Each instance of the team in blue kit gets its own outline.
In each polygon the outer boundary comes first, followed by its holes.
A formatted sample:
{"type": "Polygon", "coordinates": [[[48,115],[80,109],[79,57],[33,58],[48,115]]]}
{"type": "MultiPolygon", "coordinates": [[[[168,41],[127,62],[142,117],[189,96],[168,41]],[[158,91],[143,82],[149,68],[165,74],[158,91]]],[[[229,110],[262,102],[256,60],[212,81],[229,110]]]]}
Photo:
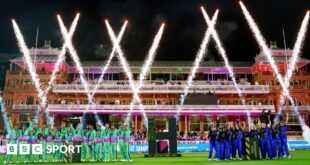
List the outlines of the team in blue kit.
{"type": "Polygon", "coordinates": [[[268,120],[261,121],[260,119],[255,120],[255,122],[248,127],[245,122],[241,123],[238,122],[235,126],[231,123],[224,125],[217,124],[216,126],[211,126],[208,136],[210,147],[208,159],[212,161],[212,156],[216,160],[236,160],[237,158],[240,160],[244,159],[245,149],[245,137],[253,138],[258,140],[259,152],[260,158],[264,160],[269,159],[287,158],[290,159],[290,153],[288,148],[287,139],[287,135],[286,133],[287,129],[288,115],[286,115],[285,119],[279,120],[281,119],[277,118],[272,122],[269,116],[268,120]]]}

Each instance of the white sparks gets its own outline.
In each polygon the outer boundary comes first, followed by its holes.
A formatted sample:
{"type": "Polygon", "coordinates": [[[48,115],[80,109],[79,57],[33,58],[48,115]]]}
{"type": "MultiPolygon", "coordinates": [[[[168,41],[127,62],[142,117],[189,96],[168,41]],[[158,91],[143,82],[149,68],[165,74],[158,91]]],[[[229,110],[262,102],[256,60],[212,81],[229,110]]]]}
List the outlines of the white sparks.
{"type": "MultiPolygon", "coordinates": [[[[38,121],[38,115],[39,109],[43,108],[44,110],[46,107],[47,97],[48,93],[51,88],[56,76],[55,77],[56,74],[59,70],[59,65],[63,62],[65,53],[66,51],[65,47],[66,49],[67,40],[65,43],[62,48],[61,52],[59,55],[49,82],[47,87],[46,87],[44,91],[42,90],[40,81],[39,80],[38,76],[34,67],[30,56],[29,51],[25,43],[22,35],[15,21],[16,20],[12,20],[14,30],[18,41],[20,46],[21,51],[23,54],[26,61],[29,72],[31,76],[32,80],[35,84],[36,89],[40,100],[41,108],[38,108],[34,121],[38,121]]],[[[70,28],[70,30],[69,35],[72,36],[74,32],[79,18],[79,14],[77,14],[70,28]]],[[[45,110],[46,116],[48,119],[50,115],[48,115],[45,110]]]]}
{"type": "Polygon", "coordinates": [[[303,119],[300,115],[295,105],[293,98],[291,97],[287,88],[286,82],[284,82],[284,80],[277,67],[271,53],[270,49],[268,49],[266,42],[258,28],[258,27],[242,2],[241,1],[239,2],[242,9],[244,15],[250,27],[250,28],[254,34],[254,36],[257,41],[259,45],[263,51],[269,62],[282,88],[282,92],[289,100],[293,107],[295,112],[296,112],[298,119],[299,122],[302,127],[303,131],[304,138],[310,143],[310,139],[304,135],[308,132],[309,128],[305,123],[303,119]]]}
{"type": "MultiPolygon", "coordinates": [[[[151,47],[148,53],[147,58],[143,65],[142,70],[139,76],[139,81],[137,87],[136,87],[138,91],[139,94],[140,90],[143,86],[144,85],[143,82],[145,78],[147,73],[148,73],[153,62],[158,48],[159,46],[160,41],[163,33],[165,24],[163,23],[161,26],[154,39],[151,47]]],[[[133,109],[134,105],[134,100],[132,100],[130,104],[130,110],[126,120],[129,120],[131,116],[131,113],[133,109]]]]}
{"type": "Polygon", "coordinates": [[[70,53],[69,53],[73,60],[79,73],[80,78],[85,91],[86,91],[87,96],[90,101],[91,95],[90,97],[90,92],[88,82],[86,80],[83,68],[81,65],[79,57],[74,47],[73,46],[71,37],[70,37],[66,28],[60,16],[58,15],[57,14],[58,21],[60,26],[61,32],[65,41],[67,41],[66,47],[67,47],[70,53]]]}
{"type": "MultiPolygon", "coordinates": [[[[304,40],[307,32],[307,29],[309,21],[309,11],[308,11],[302,22],[302,24],[299,31],[297,36],[298,36],[296,41],[292,52],[292,56],[289,61],[290,61],[287,72],[284,79],[284,83],[286,84],[286,88],[288,89],[290,85],[290,82],[289,82],[292,76],[292,74],[295,68],[296,62],[297,62],[300,55],[301,49],[303,45],[304,40]]],[[[283,91],[281,92],[280,103],[281,107],[285,102],[285,95],[283,91]]],[[[282,112],[282,107],[281,109],[280,107],[279,114],[282,112]]]]}
{"type": "MultiPolygon", "coordinates": [[[[98,81],[93,90],[92,93],[91,97],[93,98],[96,93],[99,86],[103,80],[104,75],[106,72],[115,54],[116,48],[114,45],[111,53],[104,67],[103,68],[103,69],[98,81]]],[[[129,22],[125,21],[117,38],[117,44],[119,44],[121,40],[125,30],[128,23],[129,22]]]]}
{"type": "MultiPolygon", "coordinates": [[[[29,50],[27,47],[23,37],[17,24],[13,18],[12,22],[14,30],[18,43],[20,50],[22,53],[25,60],[27,64],[28,69],[33,82],[34,82],[35,89],[37,90],[39,98],[40,98],[43,96],[43,92],[41,88],[41,83],[40,85],[39,79],[32,61],[30,55],[29,50]]],[[[41,104],[45,107],[46,101],[42,100],[41,104]]]]}
{"type": "Polygon", "coordinates": [[[116,45],[116,50],[118,55],[117,56],[120,63],[121,64],[124,71],[129,81],[129,86],[130,84],[131,89],[133,92],[133,96],[135,100],[139,105],[139,107],[143,115],[145,124],[147,127],[147,119],[146,114],[144,110],[144,107],[140,98],[133,78],[132,73],[130,69],[127,61],[124,56],[124,54],[120,47],[117,43],[115,35],[108,21],[106,19],[105,23],[106,23],[107,30],[108,28],[108,33],[112,42],[115,47],[116,45]]]}
{"type": "MultiPolygon", "coordinates": [[[[205,19],[207,23],[210,28],[211,32],[211,35],[215,41],[216,45],[216,47],[219,53],[224,61],[225,67],[226,67],[233,82],[234,88],[235,88],[237,92],[239,97],[241,98],[243,106],[245,106],[245,100],[243,97],[242,91],[241,91],[239,86],[236,80],[232,67],[230,66],[226,51],[223,46],[223,45],[220,40],[217,32],[215,29],[214,25],[211,24],[211,21],[208,15],[203,7],[201,7],[202,12],[205,19]]],[[[246,112],[247,113],[247,117],[248,125],[252,124],[251,123],[250,112],[248,109],[246,112]]]]}
{"type": "Polygon", "coordinates": [[[211,33],[211,29],[210,26],[214,26],[216,23],[217,18],[218,14],[219,11],[217,9],[213,17],[210,25],[206,31],[202,42],[198,51],[191,71],[189,76],[188,77],[187,81],[187,85],[184,90],[183,94],[180,99],[180,106],[178,106],[177,111],[177,118],[179,115],[180,111],[181,111],[184,104],[185,99],[188,94],[190,88],[195,77],[197,71],[199,67],[200,63],[204,56],[205,55],[207,46],[210,40],[211,33]]]}
{"type": "MultiPolygon", "coordinates": [[[[69,44],[70,40],[65,40],[65,42],[63,46],[62,47],[60,54],[59,54],[53,70],[51,76],[49,83],[48,81],[48,86],[45,90],[45,96],[47,95],[49,90],[51,89],[53,84],[56,77],[56,74],[59,70],[60,66],[63,62],[65,58],[66,50],[67,45],[69,44]]],[[[77,25],[77,23],[79,19],[80,14],[78,13],[75,18],[70,27],[69,34],[68,33],[68,38],[72,38],[72,37],[77,25]]]]}

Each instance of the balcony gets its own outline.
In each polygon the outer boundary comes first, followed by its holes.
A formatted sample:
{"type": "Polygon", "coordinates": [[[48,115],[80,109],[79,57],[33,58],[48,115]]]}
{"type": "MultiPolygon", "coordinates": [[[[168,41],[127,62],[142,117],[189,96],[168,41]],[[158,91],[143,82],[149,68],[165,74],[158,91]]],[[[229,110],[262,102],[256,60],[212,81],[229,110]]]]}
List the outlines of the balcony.
{"type": "Polygon", "coordinates": [[[12,108],[12,112],[17,113],[32,113],[36,112],[39,108],[39,106],[38,105],[34,105],[18,104],[14,104],[12,108]]]}
{"type": "MultiPolygon", "coordinates": [[[[235,85],[216,85],[202,84],[192,85],[193,86],[189,89],[189,93],[203,93],[214,92],[220,94],[238,94],[234,86],[235,85]]],[[[169,84],[160,85],[154,84],[146,84],[140,89],[140,93],[176,93],[180,94],[183,93],[186,86],[185,84],[178,85],[178,84],[173,85],[169,84]]],[[[122,85],[114,84],[101,84],[98,88],[97,93],[132,93],[131,87],[127,84],[122,85]]],[[[85,93],[83,85],[79,84],[58,84],[53,87],[53,93],[85,93]]],[[[270,92],[269,86],[265,85],[239,85],[242,93],[255,94],[261,94],[270,92]]],[[[94,89],[95,85],[91,84],[89,86],[90,90],[94,89]]]]}
{"type": "MultiPolygon", "coordinates": [[[[255,114],[257,115],[261,113],[263,109],[268,109],[275,113],[275,107],[272,105],[214,105],[184,105],[181,111],[180,109],[180,114],[193,114],[197,115],[214,114],[220,114],[229,115],[227,114],[236,115],[245,115],[249,109],[249,111],[252,115],[255,114]]],[[[102,105],[70,104],[49,104],[47,110],[49,112],[53,114],[80,114],[87,113],[91,114],[95,113],[100,114],[127,114],[130,110],[129,105],[102,105]]],[[[177,110],[181,107],[178,105],[144,105],[144,111],[148,114],[162,114],[177,115],[177,110]]],[[[133,114],[141,114],[141,110],[140,110],[138,105],[135,105],[132,111],[133,114]]]]}
{"type": "MultiPolygon", "coordinates": [[[[308,111],[310,112],[310,106],[297,106],[298,111],[302,111],[300,112],[305,111],[305,112],[308,111]]],[[[289,111],[293,111],[294,109],[294,107],[292,106],[284,106],[283,105],[282,110],[289,111]]]]}

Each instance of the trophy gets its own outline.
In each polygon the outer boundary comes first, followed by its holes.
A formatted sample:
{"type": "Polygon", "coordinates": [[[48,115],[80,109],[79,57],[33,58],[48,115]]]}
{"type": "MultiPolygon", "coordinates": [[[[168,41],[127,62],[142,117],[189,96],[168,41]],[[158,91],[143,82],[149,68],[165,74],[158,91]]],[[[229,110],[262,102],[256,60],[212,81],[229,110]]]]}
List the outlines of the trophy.
{"type": "Polygon", "coordinates": [[[260,121],[261,123],[265,123],[268,124],[270,119],[270,115],[271,111],[269,110],[264,109],[262,112],[261,116],[260,117],[260,121]]]}

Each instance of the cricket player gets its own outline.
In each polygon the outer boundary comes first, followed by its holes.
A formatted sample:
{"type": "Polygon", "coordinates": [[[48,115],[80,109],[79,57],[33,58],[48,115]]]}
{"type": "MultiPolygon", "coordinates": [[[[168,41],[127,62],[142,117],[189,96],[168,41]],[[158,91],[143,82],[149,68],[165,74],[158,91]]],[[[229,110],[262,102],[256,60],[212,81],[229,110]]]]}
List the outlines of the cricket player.
{"type": "Polygon", "coordinates": [[[88,142],[89,150],[90,158],[89,156],[90,161],[94,162],[95,160],[95,145],[96,135],[96,131],[93,127],[93,125],[89,125],[89,131],[88,142]]]}
{"type": "Polygon", "coordinates": [[[231,134],[229,126],[225,127],[224,128],[223,130],[224,132],[225,141],[224,139],[225,154],[225,160],[230,160],[230,155],[232,146],[231,148],[231,134]]]}
{"type": "Polygon", "coordinates": [[[121,161],[127,161],[125,160],[125,156],[124,141],[124,128],[122,123],[120,123],[118,133],[118,141],[120,152],[121,157],[121,161]]]}
{"type": "Polygon", "coordinates": [[[103,132],[104,130],[103,137],[104,142],[103,140],[104,154],[104,160],[105,162],[110,161],[110,151],[111,153],[110,144],[110,132],[109,125],[110,124],[106,123],[103,132]]]}
{"type": "Polygon", "coordinates": [[[216,152],[216,142],[217,132],[216,127],[212,126],[211,129],[208,134],[209,144],[210,144],[209,151],[209,155],[208,160],[211,160],[212,158],[212,154],[214,149],[216,152]]]}
{"type": "MultiPolygon", "coordinates": [[[[56,145],[60,148],[63,144],[63,140],[62,137],[63,139],[61,132],[61,130],[59,129],[57,130],[55,130],[55,137],[54,141],[55,145],[56,145]]],[[[62,158],[63,158],[61,153],[60,150],[56,150],[58,151],[55,151],[55,162],[62,162],[62,158]]]]}
{"type": "Polygon", "coordinates": [[[130,136],[131,130],[128,122],[124,124],[124,145],[125,155],[125,159],[128,161],[132,161],[130,154],[130,136]]]}
{"type": "Polygon", "coordinates": [[[216,159],[214,160],[219,160],[224,159],[224,147],[225,135],[223,131],[223,129],[224,128],[220,127],[218,132],[217,134],[216,149],[216,159]]]}
{"type": "Polygon", "coordinates": [[[39,162],[47,162],[47,156],[46,152],[45,148],[46,150],[46,146],[47,142],[46,141],[47,135],[49,131],[45,124],[43,124],[42,128],[38,128],[38,138],[39,142],[43,147],[43,154],[41,155],[39,155],[39,162]]]}
{"type": "Polygon", "coordinates": [[[273,158],[281,158],[282,156],[282,152],[281,147],[282,149],[280,135],[281,135],[281,131],[278,127],[278,125],[274,125],[273,130],[273,140],[272,142],[274,146],[272,149],[273,158]]]}
{"type": "MultiPolygon", "coordinates": [[[[18,134],[18,130],[19,126],[16,124],[13,129],[6,130],[8,131],[9,141],[8,145],[9,144],[17,144],[18,134]]],[[[12,163],[12,158],[13,158],[11,154],[9,155],[5,155],[4,163],[12,163]]]]}
{"type": "Polygon", "coordinates": [[[33,148],[33,144],[38,144],[38,134],[40,133],[37,129],[37,125],[34,125],[32,129],[29,132],[29,139],[28,144],[30,144],[30,153],[31,161],[37,163],[35,162],[39,162],[37,160],[37,156],[36,154],[32,154],[33,148]]]}
{"type": "Polygon", "coordinates": [[[113,124],[111,127],[110,135],[111,149],[111,151],[112,161],[116,161],[117,159],[117,149],[118,137],[118,133],[119,135],[117,128],[116,130],[113,124]]]}
{"type": "Polygon", "coordinates": [[[96,160],[100,161],[101,162],[103,158],[103,149],[102,151],[103,143],[103,137],[104,131],[98,123],[96,126],[96,131],[97,129],[96,133],[95,148],[95,152],[96,160]]]}
{"type": "Polygon", "coordinates": [[[286,114],[286,120],[284,121],[282,120],[280,124],[281,132],[280,137],[282,150],[281,152],[283,156],[283,157],[287,157],[289,159],[291,158],[290,153],[288,148],[287,139],[287,135],[286,133],[288,120],[289,118],[288,114],[286,114]]]}
{"type": "Polygon", "coordinates": [[[271,150],[269,138],[268,135],[269,137],[269,130],[266,125],[266,123],[263,123],[259,124],[260,129],[259,132],[260,138],[260,142],[262,158],[264,161],[266,158],[266,154],[268,153],[269,160],[270,159],[272,159],[271,152],[271,150]]]}
{"type": "Polygon", "coordinates": [[[83,139],[82,139],[81,154],[81,161],[84,162],[86,161],[86,157],[88,150],[88,128],[89,127],[85,126],[83,131],[82,134],[83,139]]]}
{"type": "MultiPolygon", "coordinates": [[[[32,130],[33,125],[30,119],[31,118],[27,118],[28,123],[29,121],[29,125],[27,128],[26,125],[23,125],[20,134],[21,135],[19,139],[19,145],[22,144],[28,144],[29,138],[29,131],[32,130]]],[[[26,163],[30,162],[30,155],[26,154],[24,156],[24,163],[26,163]]]]}
{"type": "MultiPolygon", "coordinates": [[[[236,126],[233,133],[233,144],[232,157],[234,161],[236,158],[237,150],[238,152],[239,161],[240,160],[242,160],[243,156],[242,147],[243,131],[245,129],[239,126],[241,125],[236,125],[236,126]]],[[[244,125],[245,127],[245,124],[244,125]]]]}

